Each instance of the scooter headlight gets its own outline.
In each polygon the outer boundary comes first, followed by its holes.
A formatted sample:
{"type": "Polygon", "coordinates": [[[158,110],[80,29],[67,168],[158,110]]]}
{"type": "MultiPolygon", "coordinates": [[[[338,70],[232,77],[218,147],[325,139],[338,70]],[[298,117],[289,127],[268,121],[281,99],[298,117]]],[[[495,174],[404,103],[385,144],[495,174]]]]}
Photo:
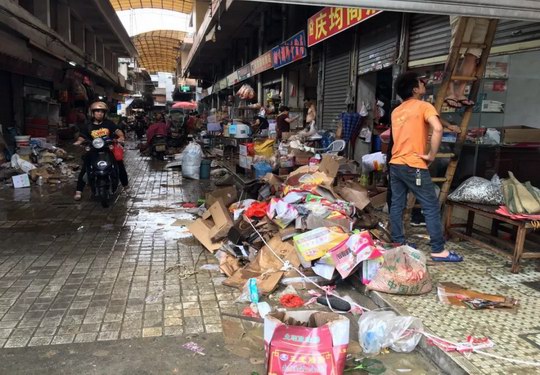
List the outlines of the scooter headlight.
{"type": "Polygon", "coordinates": [[[92,141],[93,148],[100,149],[105,145],[105,141],[101,138],[97,138],[92,141]]]}
{"type": "Polygon", "coordinates": [[[101,170],[105,170],[107,168],[108,164],[106,161],[100,160],[102,161],[98,161],[96,167],[97,165],[97,169],[101,170]]]}

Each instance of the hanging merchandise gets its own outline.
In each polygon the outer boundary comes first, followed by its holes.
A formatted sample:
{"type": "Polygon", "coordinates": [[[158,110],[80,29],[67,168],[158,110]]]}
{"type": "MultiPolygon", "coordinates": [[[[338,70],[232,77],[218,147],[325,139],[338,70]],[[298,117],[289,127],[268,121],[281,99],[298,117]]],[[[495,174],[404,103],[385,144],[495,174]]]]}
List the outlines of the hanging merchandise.
{"type": "Polygon", "coordinates": [[[255,92],[253,88],[248,84],[245,84],[241,86],[241,87],[237,92],[236,94],[240,99],[245,100],[250,100],[255,98],[255,92]]]}

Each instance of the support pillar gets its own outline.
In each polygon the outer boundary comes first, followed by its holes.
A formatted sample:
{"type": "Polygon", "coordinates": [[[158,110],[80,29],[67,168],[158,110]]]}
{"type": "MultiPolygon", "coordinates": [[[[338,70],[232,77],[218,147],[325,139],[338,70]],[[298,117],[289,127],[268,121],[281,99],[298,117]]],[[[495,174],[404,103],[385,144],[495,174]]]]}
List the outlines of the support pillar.
{"type": "Polygon", "coordinates": [[[33,3],[34,11],[34,15],[41,21],[49,27],[51,26],[50,7],[50,0],[34,0],[33,3]]]}
{"type": "Polygon", "coordinates": [[[68,5],[64,2],[59,1],[57,8],[57,23],[58,33],[67,41],[71,42],[71,18],[70,9],[68,5]]]}

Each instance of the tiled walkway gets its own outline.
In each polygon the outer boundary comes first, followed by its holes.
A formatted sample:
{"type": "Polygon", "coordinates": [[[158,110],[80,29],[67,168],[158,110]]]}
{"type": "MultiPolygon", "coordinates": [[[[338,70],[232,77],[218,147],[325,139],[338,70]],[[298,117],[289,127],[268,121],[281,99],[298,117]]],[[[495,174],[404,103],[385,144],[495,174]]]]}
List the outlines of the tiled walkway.
{"type": "MultiPolygon", "coordinates": [[[[516,309],[476,310],[445,305],[438,301],[436,287],[431,293],[421,296],[398,296],[379,294],[387,303],[395,308],[403,315],[412,315],[420,318],[426,328],[438,336],[456,342],[464,342],[467,336],[488,337],[495,343],[495,348],[484,350],[488,353],[509,358],[540,363],[540,323],[538,319],[540,308],[540,292],[522,284],[523,281],[540,281],[540,273],[535,271],[535,264],[527,263],[520,274],[510,273],[507,259],[479,248],[467,242],[449,243],[450,248],[465,256],[465,262],[458,264],[435,264],[430,266],[429,270],[434,282],[454,282],[468,288],[487,293],[501,294],[519,299],[519,305],[516,309]]],[[[478,354],[472,354],[467,358],[460,354],[452,353],[451,358],[470,374],[502,375],[517,374],[540,374],[540,367],[526,366],[491,358],[478,354]]],[[[421,249],[428,253],[429,247],[426,242],[415,239],[421,249]]]]}
{"type": "Polygon", "coordinates": [[[216,260],[187,234],[184,225],[194,219],[178,203],[185,201],[194,201],[210,187],[209,183],[183,180],[179,171],[163,170],[164,164],[139,157],[135,150],[127,151],[127,163],[130,180],[130,190],[121,193],[113,207],[104,210],[97,202],[90,201],[88,190],[80,203],[72,200],[73,186],[34,186],[26,191],[17,191],[10,187],[0,188],[0,347],[6,348],[168,335],[222,332],[220,312],[239,313],[234,302],[236,290],[221,285],[222,278],[218,272],[199,269],[204,264],[217,264],[216,260]],[[194,270],[196,274],[188,276],[194,270]]]}

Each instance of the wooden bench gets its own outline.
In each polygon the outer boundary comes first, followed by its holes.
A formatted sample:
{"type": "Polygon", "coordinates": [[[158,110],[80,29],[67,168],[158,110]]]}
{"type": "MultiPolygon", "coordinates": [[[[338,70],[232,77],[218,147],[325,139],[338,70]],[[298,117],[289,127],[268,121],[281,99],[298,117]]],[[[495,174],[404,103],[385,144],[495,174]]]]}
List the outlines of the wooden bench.
{"type": "MultiPolygon", "coordinates": [[[[460,203],[448,201],[446,202],[445,223],[445,229],[446,233],[449,238],[453,236],[469,241],[481,247],[498,253],[511,259],[512,261],[511,272],[515,273],[519,273],[521,259],[540,259],[540,252],[524,251],[526,236],[528,232],[532,232],[535,228],[530,221],[518,221],[499,214],[494,211],[499,207],[479,204],[460,203]],[[478,230],[474,228],[475,214],[492,219],[491,233],[489,234],[478,230]],[[467,224],[452,224],[452,214],[454,208],[460,208],[468,211],[467,224]],[[499,237],[499,231],[509,232],[512,236],[512,240],[515,241],[514,245],[510,242],[504,240],[499,237]],[[465,228],[465,231],[457,230],[454,228],[465,228]],[[499,245],[500,247],[493,246],[489,242],[499,245]],[[513,227],[507,228],[504,224],[508,224],[513,227]],[[473,234],[482,239],[474,238],[473,234]]],[[[535,249],[540,249],[540,245],[536,243],[535,249]]]]}

